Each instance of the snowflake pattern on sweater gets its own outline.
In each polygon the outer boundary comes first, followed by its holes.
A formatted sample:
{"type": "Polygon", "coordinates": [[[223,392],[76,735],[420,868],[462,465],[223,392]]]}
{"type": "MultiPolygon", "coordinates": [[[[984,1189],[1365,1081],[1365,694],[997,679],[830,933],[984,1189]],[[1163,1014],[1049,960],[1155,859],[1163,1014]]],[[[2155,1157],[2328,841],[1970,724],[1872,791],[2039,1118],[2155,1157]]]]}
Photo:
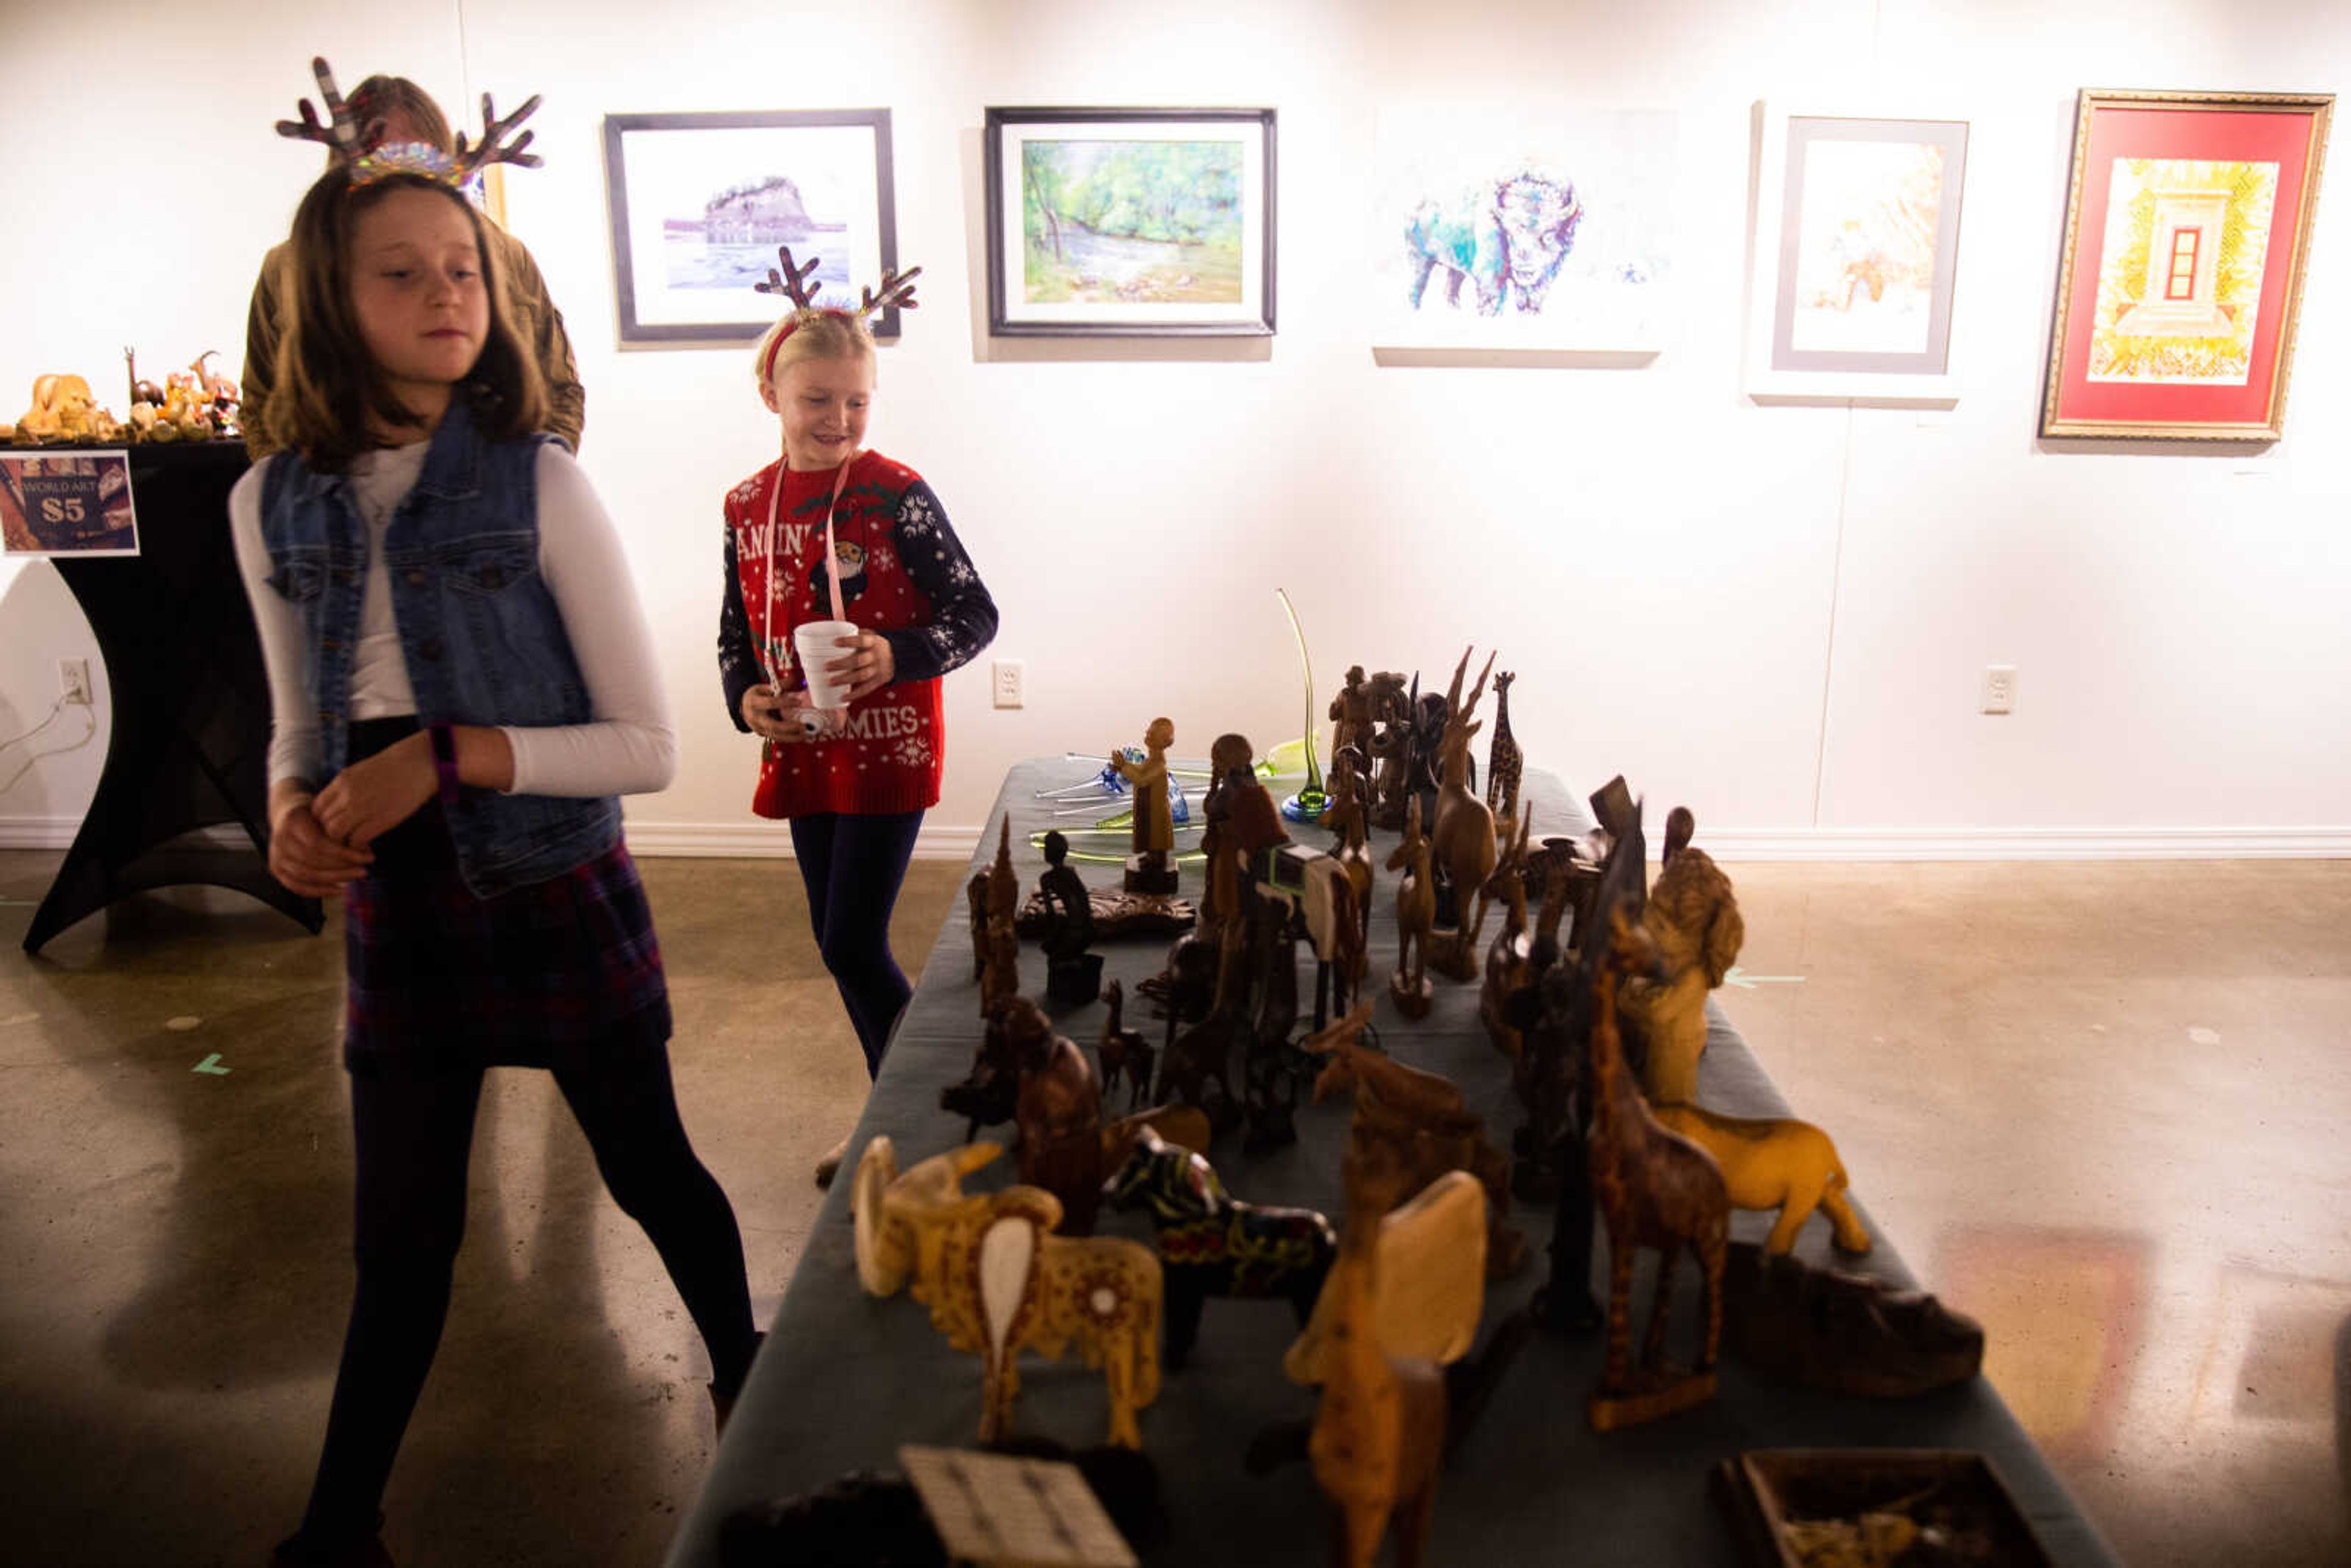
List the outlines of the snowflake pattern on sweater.
{"type": "MultiPolygon", "coordinates": [[[[996,634],[997,609],[927,484],[911,469],[871,452],[855,458],[834,517],[835,556],[850,621],[884,635],[893,654],[893,682],[851,706],[840,737],[809,744],[767,745],[753,808],[761,816],[786,817],[813,812],[881,813],[925,809],[936,802],[944,757],[939,676],[974,658],[996,634]]],[[[803,622],[831,618],[823,526],[838,472],[793,473],[778,462],[757,472],[727,491],[718,654],[728,713],[739,730],[744,693],[772,677],[786,690],[806,685],[791,653],[791,629],[803,622]]]]}

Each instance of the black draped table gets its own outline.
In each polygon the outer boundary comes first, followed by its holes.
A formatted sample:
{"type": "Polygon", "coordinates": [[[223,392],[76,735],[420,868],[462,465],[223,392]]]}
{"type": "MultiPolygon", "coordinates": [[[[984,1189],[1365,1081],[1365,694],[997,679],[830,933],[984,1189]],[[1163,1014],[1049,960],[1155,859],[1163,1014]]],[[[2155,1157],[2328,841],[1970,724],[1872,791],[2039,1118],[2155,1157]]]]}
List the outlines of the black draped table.
{"type": "Polygon", "coordinates": [[[316,932],[324,925],[319,903],[288,892],[266,867],[266,757],[271,721],[266,672],[229,533],[226,497],[248,464],[241,443],[224,441],[185,444],[133,444],[127,449],[141,551],[137,557],[59,557],[55,564],[90,622],[106,667],[113,711],[108,754],[90,807],[22,944],[31,953],[77,921],[132,893],[179,884],[215,884],[249,894],[316,932]],[[223,825],[239,829],[244,841],[218,842],[200,831],[223,825]]]}
{"type": "MultiPolygon", "coordinates": [[[[1599,1333],[1562,1339],[1536,1333],[1440,1478],[1429,1562],[1737,1564],[1734,1534],[1709,1493],[1709,1469],[1744,1449],[1792,1448],[1928,1448],[1986,1452],[2057,1563],[2107,1568],[2116,1561],[1988,1383],[1981,1380],[1916,1399],[1882,1402],[1771,1384],[1727,1358],[1714,1401],[1649,1425],[1596,1435],[1583,1413],[1605,1350],[1599,1333]]],[[[895,1469],[899,1444],[975,1446],[982,1386],[978,1358],[951,1351],[912,1298],[869,1299],[855,1274],[848,1178],[871,1135],[890,1134],[903,1169],[962,1140],[964,1121],[939,1109],[938,1092],[967,1071],[981,1031],[967,915],[959,904],[948,916],[738,1406],[704,1486],[666,1560],[674,1568],[712,1568],[723,1520],[737,1508],[814,1489],[852,1469],[895,1469]]],[[[1210,1301],[1187,1368],[1165,1374],[1157,1401],[1138,1414],[1170,1519],[1170,1537],[1144,1554],[1153,1564],[1305,1563],[1327,1555],[1329,1515],[1304,1464],[1252,1478],[1241,1462],[1250,1437],[1268,1424],[1311,1417],[1317,1392],[1287,1382],[1280,1362],[1296,1330],[1280,1302],[1210,1301]]],[[[1437,980],[1437,1009],[1419,1023],[1399,1018],[1383,996],[1374,1019],[1386,1050],[1458,1083],[1500,1147],[1522,1120],[1504,1061],[1476,1020],[1477,986],[1437,980]]],[[[1209,1155],[1236,1197],[1341,1211],[1340,1154],[1353,1108],[1349,1101],[1300,1108],[1297,1145],[1251,1158],[1236,1134],[1218,1140],[1209,1155]]],[[[1081,1448],[1103,1440],[1107,1406],[1102,1379],[1072,1350],[1061,1364],[1024,1356],[1015,1429],[1081,1448]]],[[[1088,778],[1085,764],[1034,760],[1010,771],[974,866],[990,861],[1007,811],[1025,889],[1044,866],[1027,834],[1088,818],[1053,818],[1040,790],[1088,778]]],[[[1735,1115],[1788,1114],[1791,1111],[1719,1009],[1711,1009],[1698,1102],[1735,1115]]],[[[1489,1288],[1479,1348],[1542,1281],[1552,1218],[1548,1208],[1513,1204],[1512,1218],[1531,1241],[1529,1266],[1489,1288]]],[[[1525,783],[1537,836],[1582,832],[1590,824],[1556,777],[1529,769],[1525,783]]],[[[1105,945],[1105,977],[1135,984],[1162,967],[1165,938],[1105,945]]],[[[1374,899],[1373,988],[1394,967],[1393,873],[1383,873],[1374,899]]],[[[1912,1283],[1892,1243],[1872,1226],[1878,1246],[1853,1270],[1912,1283]]],[[[1061,1032],[1091,1047],[1104,1012],[1098,1003],[1059,1012],[1061,1032]]],[[[1826,1217],[1813,1217],[1797,1246],[1805,1261],[1832,1262],[1826,1217]]],[[[1150,1241],[1144,1218],[1104,1208],[1099,1229],[1150,1241]]],[[[1032,943],[1021,954],[1024,993],[1043,996],[1043,956],[1032,943]]],[[[1761,1241],[1771,1217],[1738,1214],[1733,1239],[1761,1241]]],[[[1012,1179],[1010,1154],[967,1182],[974,1189],[1012,1179]]],[[[1595,1295],[1605,1300],[1605,1234],[1594,1241],[1595,1295]]],[[[1143,1009],[1125,1020],[1158,1043],[1164,1027],[1143,1009]]],[[[1088,882],[1115,885],[1116,867],[1087,865],[1088,882]]],[[[1197,893],[1198,872],[1186,868],[1183,894],[1197,893]]],[[[1685,1268],[1681,1293],[1698,1294],[1685,1268]]]]}

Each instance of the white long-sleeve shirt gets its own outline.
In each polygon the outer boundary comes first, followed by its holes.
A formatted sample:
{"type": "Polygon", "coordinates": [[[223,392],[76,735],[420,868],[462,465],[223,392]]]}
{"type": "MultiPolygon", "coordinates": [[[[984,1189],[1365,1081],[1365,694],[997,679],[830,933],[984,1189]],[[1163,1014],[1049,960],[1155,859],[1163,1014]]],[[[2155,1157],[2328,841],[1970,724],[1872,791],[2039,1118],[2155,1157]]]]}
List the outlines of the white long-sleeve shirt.
{"type": "MultiPolygon", "coordinates": [[[[559,444],[547,444],[537,455],[538,568],[561,615],[590,701],[593,720],[582,725],[537,727],[502,727],[515,755],[512,793],[590,797],[666,789],[675,772],[676,737],[655,664],[652,638],[614,527],[577,461],[559,444]]],[[[270,686],[273,717],[268,777],[318,782],[322,768],[316,701],[300,613],[266,582],[274,569],[263,539],[260,511],[266,468],[275,456],[247,471],[229,497],[232,536],[255,617],[270,686]]],[[[349,709],[355,720],[413,715],[417,706],[401,648],[383,559],[383,537],[394,508],[418,480],[428,442],[362,455],[351,470],[353,498],[368,528],[369,558],[349,709]]]]}

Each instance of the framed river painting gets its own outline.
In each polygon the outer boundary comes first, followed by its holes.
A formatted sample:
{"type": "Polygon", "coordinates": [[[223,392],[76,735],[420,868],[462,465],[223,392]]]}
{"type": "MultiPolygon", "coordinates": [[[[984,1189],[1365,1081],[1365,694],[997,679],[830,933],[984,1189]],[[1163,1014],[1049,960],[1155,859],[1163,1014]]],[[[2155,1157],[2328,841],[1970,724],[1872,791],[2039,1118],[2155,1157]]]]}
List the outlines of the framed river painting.
{"type": "MultiPolygon", "coordinates": [[[[755,288],[778,263],[778,246],[790,246],[798,260],[817,259],[818,302],[849,307],[897,264],[889,110],[609,115],[603,124],[620,340],[624,342],[751,342],[777,320],[785,303],[755,288]]],[[[899,331],[896,306],[872,322],[877,337],[899,331]]]]}
{"type": "Polygon", "coordinates": [[[2279,439],[2333,96],[2085,90],[2081,93],[2040,434],[2045,437],[2126,437],[2253,441],[2279,439]]]}
{"type": "Polygon", "coordinates": [[[1958,400],[1951,370],[1954,292],[1969,133],[1964,119],[1888,118],[1860,113],[1784,112],[1759,104],[1761,134],[1746,385],[1756,401],[1822,399],[1913,406],[1944,406],[1958,400]]]}
{"type": "Polygon", "coordinates": [[[985,157],[990,330],[1000,336],[1270,335],[1275,320],[1275,113],[1274,110],[992,108],[986,110],[985,157]]]}

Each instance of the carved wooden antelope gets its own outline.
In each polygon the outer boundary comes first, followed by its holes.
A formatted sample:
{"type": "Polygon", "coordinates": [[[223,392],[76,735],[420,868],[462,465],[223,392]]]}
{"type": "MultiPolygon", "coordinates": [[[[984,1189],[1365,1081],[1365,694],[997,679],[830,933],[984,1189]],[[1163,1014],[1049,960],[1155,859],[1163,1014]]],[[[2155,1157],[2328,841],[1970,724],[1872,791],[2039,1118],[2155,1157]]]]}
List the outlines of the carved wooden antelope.
{"type": "Polygon", "coordinates": [[[1457,902],[1456,917],[1459,931],[1458,978],[1474,975],[1478,942],[1489,898],[1483,887],[1494,870],[1497,857],[1495,813],[1468,786],[1469,742],[1483,726],[1471,718],[1492,668],[1492,653],[1465,702],[1460,687],[1471,650],[1466,649],[1454,674],[1448,695],[1449,711],[1439,748],[1441,769],[1431,848],[1437,863],[1446,873],[1457,902]],[[1476,890],[1475,916],[1466,916],[1460,906],[1476,890]]]}
{"type": "Polygon", "coordinates": [[[1102,1088],[1106,1102],[1122,1082],[1128,1086],[1128,1108],[1138,1106],[1148,1092],[1155,1052],[1143,1034],[1123,1028],[1123,982],[1113,978],[1102,990],[1102,998],[1109,1009],[1098,1042],[1102,1088]]]}
{"type": "Polygon", "coordinates": [[[1485,956],[1479,1015],[1495,1046],[1515,1064],[1523,1053],[1522,1032],[1507,1019],[1509,998],[1532,981],[1534,933],[1529,928],[1525,873],[1531,813],[1531,809],[1480,891],[1481,896],[1498,896],[1505,901],[1506,922],[1485,956]]]}
{"type": "Polygon", "coordinates": [[[1654,961],[1654,950],[1644,934],[1611,911],[1611,953],[1594,977],[1593,1022],[1590,1037],[1595,1091],[1588,1166],[1609,1241],[1611,1279],[1605,1371],[1588,1409],[1597,1429],[1664,1414],[1710,1396],[1721,1333],[1722,1288],[1730,1204],[1723,1175],[1705,1150],[1664,1128],[1651,1113],[1624,1061],[1615,1006],[1620,971],[1635,971],[1654,961]],[[1696,1253],[1703,1271],[1707,1307],[1704,1346],[1694,1375],[1678,1383],[1667,1382],[1662,1354],[1676,1262],[1685,1247],[1696,1253]],[[1635,1250],[1654,1247],[1660,1255],[1638,1375],[1630,1354],[1630,1304],[1635,1250]]]}
{"type": "Polygon", "coordinates": [[[965,1195],[959,1180],[998,1157],[1001,1147],[985,1141],[947,1151],[899,1174],[891,1140],[881,1135],[870,1140],[858,1166],[854,1189],[855,1251],[861,1281],[870,1295],[889,1296],[908,1286],[953,1348],[983,1357],[982,1443],[1005,1437],[1019,1384],[1018,1354],[1026,1347],[1057,1361],[1074,1340],[1088,1365],[1102,1370],[1110,1399],[1109,1442],[1134,1449],[1142,1446],[1135,1411],[1155,1399],[1159,1387],[1160,1265],[1149,1249],[1118,1237],[1069,1238],[1051,1233],[1062,1210],[1043,1189],[1017,1185],[991,1194],[965,1195]]]}

